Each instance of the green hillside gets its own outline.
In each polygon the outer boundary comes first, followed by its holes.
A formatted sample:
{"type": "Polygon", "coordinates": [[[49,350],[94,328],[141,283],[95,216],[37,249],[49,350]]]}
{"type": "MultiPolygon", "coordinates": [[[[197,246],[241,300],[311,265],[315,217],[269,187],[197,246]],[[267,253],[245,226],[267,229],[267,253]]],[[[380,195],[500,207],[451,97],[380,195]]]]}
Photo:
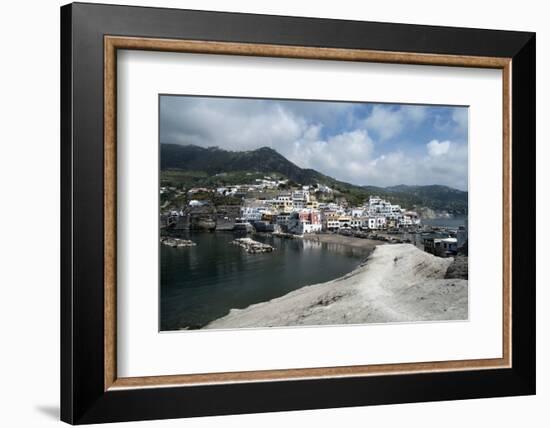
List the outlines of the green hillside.
{"type": "Polygon", "coordinates": [[[214,147],[205,148],[192,145],[161,144],[161,182],[165,185],[172,185],[180,187],[208,187],[254,183],[255,179],[268,175],[273,178],[288,179],[290,185],[312,185],[321,184],[331,187],[335,192],[335,197],[344,197],[351,205],[359,205],[370,195],[377,195],[407,208],[427,207],[434,210],[445,211],[455,214],[467,214],[468,193],[445,186],[438,185],[420,186],[410,186],[402,185],[389,187],[359,186],[337,180],[312,169],[302,169],[271,148],[264,147],[251,151],[233,152],[214,147]]]}

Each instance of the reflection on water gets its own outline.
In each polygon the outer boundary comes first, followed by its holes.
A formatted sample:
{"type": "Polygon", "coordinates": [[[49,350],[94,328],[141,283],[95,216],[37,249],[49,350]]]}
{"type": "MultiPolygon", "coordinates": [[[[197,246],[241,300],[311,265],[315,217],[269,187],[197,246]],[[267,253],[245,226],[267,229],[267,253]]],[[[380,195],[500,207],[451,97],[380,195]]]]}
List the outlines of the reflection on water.
{"type": "Polygon", "coordinates": [[[365,258],[366,251],[364,248],[356,247],[352,247],[336,243],[322,243],[317,241],[304,239],[299,241],[302,242],[303,250],[313,249],[322,250],[327,250],[334,253],[338,253],[347,256],[362,258],[365,258]]]}
{"type": "Polygon", "coordinates": [[[224,232],[197,232],[183,234],[182,237],[193,240],[197,245],[193,247],[183,248],[173,248],[160,245],[161,264],[160,280],[161,286],[160,294],[161,298],[160,316],[161,330],[172,330],[186,328],[199,328],[211,321],[225,315],[233,308],[244,308],[252,304],[269,300],[280,296],[306,285],[328,281],[344,275],[357,267],[366,256],[365,249],[298,239],[289,239],[274,237],[267,235],[254,235],[253,239],[272,245],[277,249],[273,253],[248,254],[241,248],[228,244],[237,236],[232,233],[224,232]]]}

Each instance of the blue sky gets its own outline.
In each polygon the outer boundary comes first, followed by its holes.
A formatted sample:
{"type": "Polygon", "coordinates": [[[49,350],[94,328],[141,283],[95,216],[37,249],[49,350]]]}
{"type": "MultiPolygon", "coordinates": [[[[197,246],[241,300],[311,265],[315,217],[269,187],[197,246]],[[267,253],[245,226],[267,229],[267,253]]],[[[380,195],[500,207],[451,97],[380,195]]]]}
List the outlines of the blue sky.
{"type": "Polygon", "coordinates": [[[461,107],[392,104],[226,98],[162,95],[160,102],[160,143],[193,144],[205,147],[216,146],[228,150],[252,150],[264,146],[273,148],[300,167],[311,168],[340,180],[360,185],[390,186],[399,184],[418,185],[441,184],[467,191],[468,179],[468,108],[461,107]]]}

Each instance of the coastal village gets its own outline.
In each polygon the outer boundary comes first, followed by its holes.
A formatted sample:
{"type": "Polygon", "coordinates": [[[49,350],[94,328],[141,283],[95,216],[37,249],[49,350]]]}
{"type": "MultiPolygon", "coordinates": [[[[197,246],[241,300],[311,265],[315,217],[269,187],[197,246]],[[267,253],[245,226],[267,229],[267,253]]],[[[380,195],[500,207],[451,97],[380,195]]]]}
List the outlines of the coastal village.
{"type": "MultiPolygon", "coordinates": [[[[410,243],[427,252],[440,257],[454,256],[461,251],[467,253],[467,224],[455,229],[425,225],[417,212],[371,194],[361,206],[351,206],[345,199],[336,195],[333,189],[321,184],[309,185],[289,184],[287,180],[266,176],[250,184],[234,185],[221,187],[179,188],[172,186],[160,187],[161,201],[161,243],[175,247],[193,246],[193,242],[175,237],[179,232],[190,230],[221,231],[239,231],[243,233],[265,233],[287,238],[310,238],[325,234],[334,234],[381,241],[388,243],[410,243]],[[228,200],[240,203],[224,204],[228,200]]],[[[239,238],[232,243],[244,248],[249,252],[267,252],[272,250],[249,238],[239,238]]]]}
{"type": "Polygon", "coordinates": [[[177,95],[161,103],[159,143],[159,238],[160,331],[348,325],[469,320],[467,133],[467,108],[457,107],[465,121],[455,122],[456,107],[397,105],[311,101],[205,97],[177,95]],[[384,121],[372,133],[367,121],[381,111],[393,117],[391,126],[384,121]],[[444,113],[450,123],[460,125],[460,135],[436,127],[444,113]],[[279,133],[289,117],[299,119],[299,133],[279,133]],[[382,142],[386,127],[394,129],[393,120],[402,128],[389,145],[382,142]],[[411,126],[410,116],[420,112],[422,126],[411,126]],[[261,110],[261,121],[255,122],[256,112],[261,110]],[[347,113],[334,120],[344,106],[347,113]]]}

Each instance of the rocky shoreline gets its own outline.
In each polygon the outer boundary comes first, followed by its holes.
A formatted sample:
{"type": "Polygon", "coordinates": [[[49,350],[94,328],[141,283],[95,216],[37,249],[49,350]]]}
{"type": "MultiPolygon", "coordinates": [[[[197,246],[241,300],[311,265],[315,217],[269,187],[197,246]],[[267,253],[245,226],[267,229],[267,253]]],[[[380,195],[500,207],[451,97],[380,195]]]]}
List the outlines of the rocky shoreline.
{"type": "Polygon", "coordinates": [[[238,238],[230,242],[234,245],[238,246],[244,249],[247,253],[251,254],[266,253],[274,251],[275,248],[273,246],[256,241],[250,238],[238,238]]]}
{"type": "Polygon", "coordinates": [[[175,237],[168,237],[164,236],[160,238],[160,242],[165,245],[171,247],[175,248],[188,247],[196,246],[196,243],[190,240],[183,239],[175,237]]]}
{"type": "Polygon", "coordinates": [[[392,245],[378,245],[366,261],[356,269],[343,277],[328,282],[303,287],[276,299],[252,305],[244,309],[234,309],[227,315],[212,322],[205,327],[210,329],[253,328],[310,325],[325,325],[456,320],[466,320],[468,316],[468,283],[466,279],[446,278],[447,270],[453,262],[453,258],[440,258],[424,252],[409,244],[396,244],[392,245]]]}

